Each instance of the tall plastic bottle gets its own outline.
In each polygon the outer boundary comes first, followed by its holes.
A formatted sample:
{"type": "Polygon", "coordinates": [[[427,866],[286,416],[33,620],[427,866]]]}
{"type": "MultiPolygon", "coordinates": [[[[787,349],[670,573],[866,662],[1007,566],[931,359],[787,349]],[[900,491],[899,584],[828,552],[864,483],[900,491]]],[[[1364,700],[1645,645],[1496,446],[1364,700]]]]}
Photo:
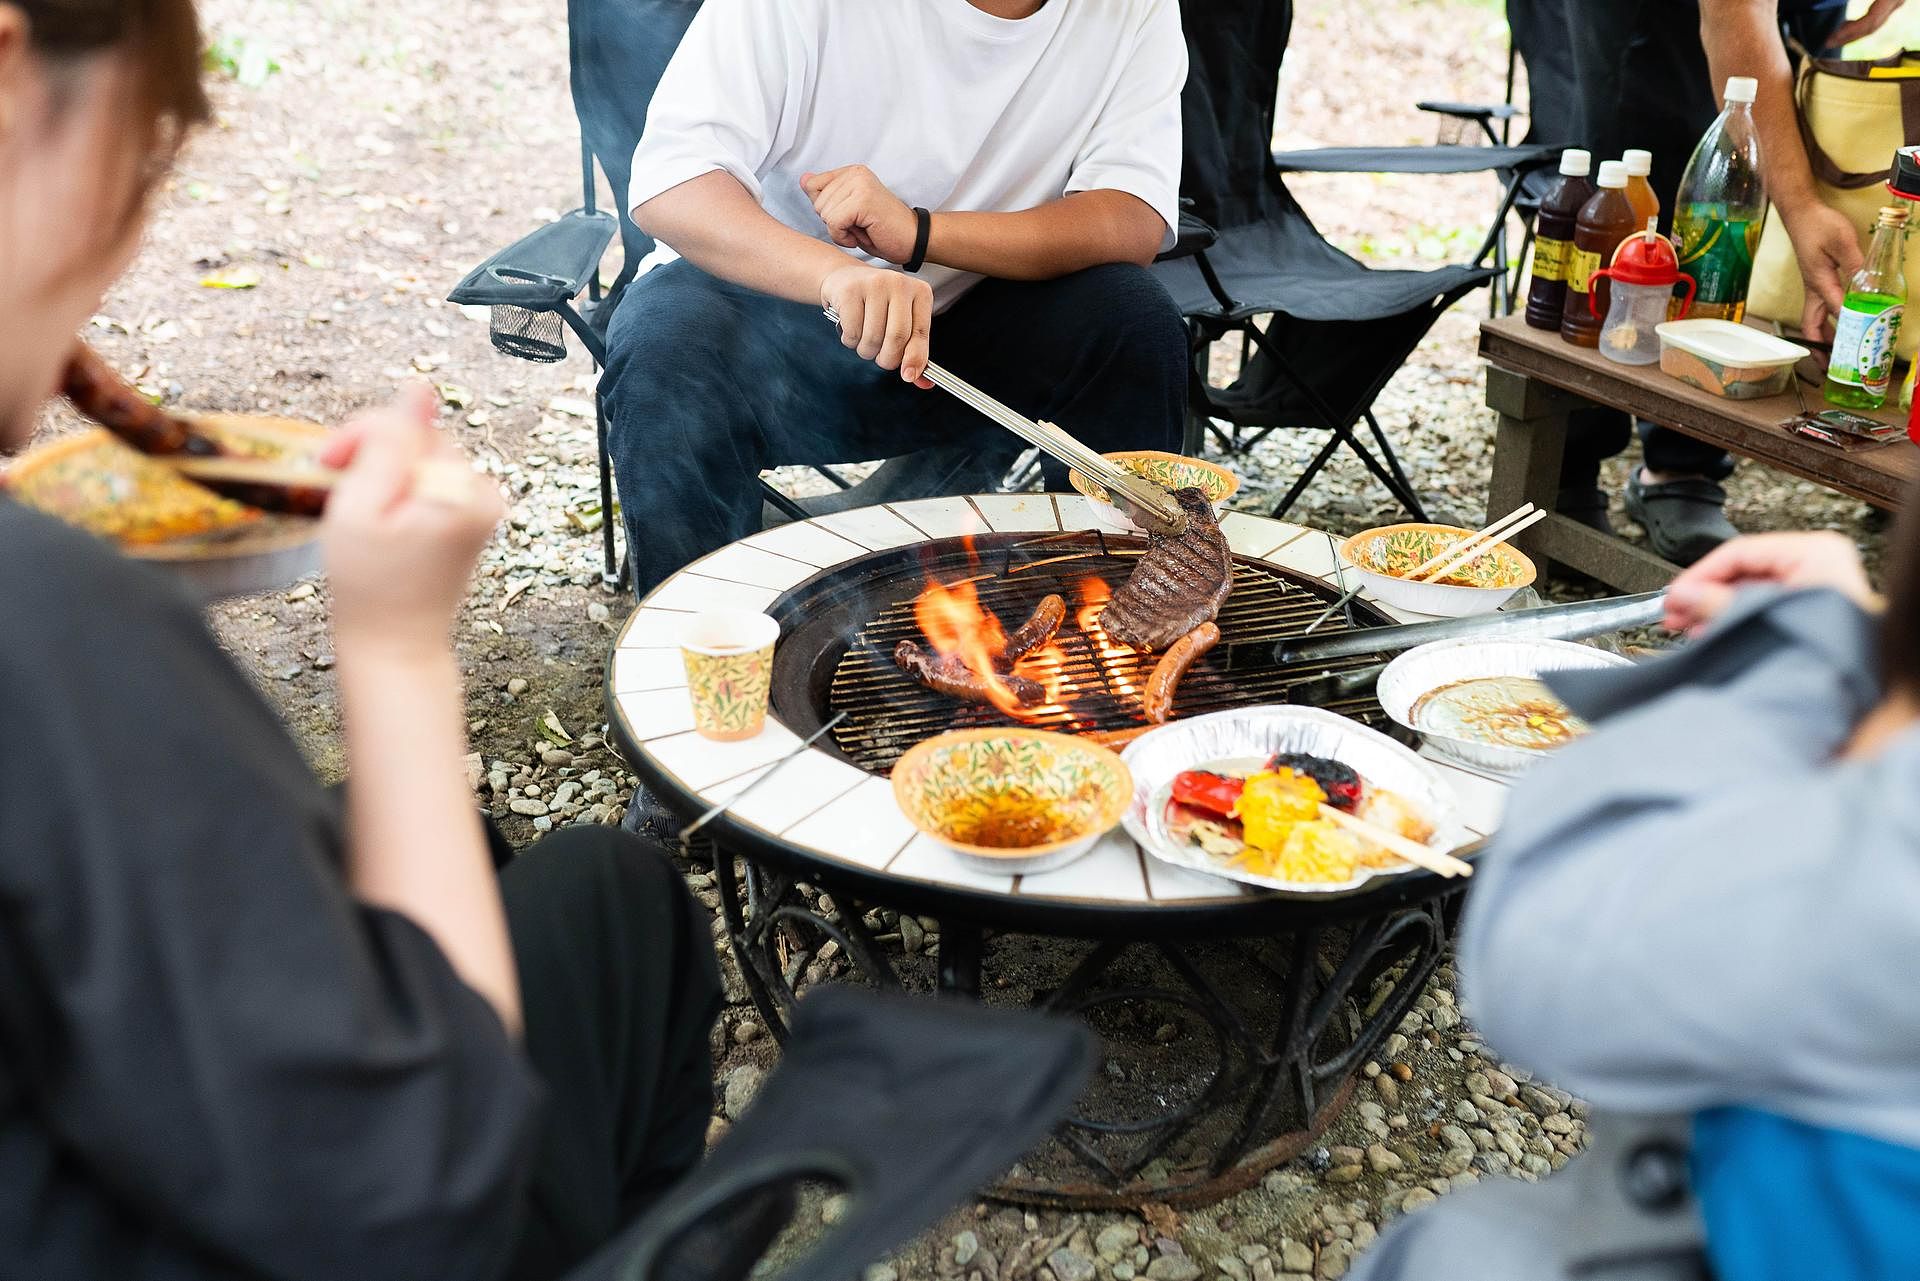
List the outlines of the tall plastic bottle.
{"type": "Polygon", "coordinates": [[[1578,212],[1595,191],[1588,177],[1592,165],[1589,151],[1570,149],[1562,153],[1558,177],[1543,197],[1535,220],[1535,244],[1529,288],[1524,315],[1525,323],[1535,329],[1558,330],[1565,308],[1566,276],[1578,212]]]}
{"type": "Polygon", "coordinates": [[[1879,409],[1887,399],[1906,299],[1904,236],[1910,211],[1901,205],[1881,208],[1863,267],[1852,276],[1835,330],[1825,389],[1826,399],[1833,404],[1859,409],[1879,409]]]}
{"type": "Polygon", "coordinates": [[[1691,310],[1694,318],[1743,319],[1755,248],[1761,232],[1765,203],[1758,142],[1751,111],[1758,83],[1750,77],[1730,77],[1726,83],[1723,110],[1701,139],[1685,169],[1674,208],[1674,236],[1680,248],[1682,271],[1696,279],[1697,291],[1691,310]]]}
{"type": "Polygon", "coordinates": [[[1628,176],[1626,195],[1633,206],[1640,226],[1644,227],[1648,219],[1657,219],[1661,210],[1660,199],[1647,178],[1651,171],[1652,152],[1642,149],[1628,149],[1620,157],[1628,176]]]}
{"type": "Polygon", "coordinates": [[[1591,275],[1609,264],[1619,244],[1637,229],[1635,212],[1625,193],[1627,174],[1619,161],[1607,161],[1600,164],[1596,192],[1579,211],[1569,263],[1565,303],[1561,325],[1562,339],[1591,349],[1598,346],[1599,334],[1610,303],[1607,281],[1592,282],[1591,275]],[[1601,290],[1596,306],[1589,303],[1589,287],[1597,287],[1601,290]]]}

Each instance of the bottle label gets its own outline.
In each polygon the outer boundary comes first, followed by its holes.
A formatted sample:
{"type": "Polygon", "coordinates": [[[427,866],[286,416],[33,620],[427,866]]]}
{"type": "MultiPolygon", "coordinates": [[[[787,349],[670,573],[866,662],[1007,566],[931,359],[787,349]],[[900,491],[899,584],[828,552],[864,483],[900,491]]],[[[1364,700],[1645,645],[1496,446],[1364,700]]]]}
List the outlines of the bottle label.
{"type": "Polygon", "coordinates": [[[1848,308],[1843,311],[1836,325],[1829,376],[1834,382],[1862,387],[1878,395],[1884,395],[1889,386],[1895,358],[1894,352],[1902,319],[1903,306],[1895,305],[1876,314],[1848,308]]]}
{"type": "Polygon", "coordinates": [[[1566,272],[1569,289],[1576,293],[1589,293],[1592,274],[1601,268],[1600,253],[1572,248],[1569,253],[1566,272]]]}
{"type": "Polygon", "coordinates": [[[1715,206],[1693,206],[1683,207],[1675,221],[1681,272],[1695,278],[1697,308],[1732,306],[1745,301],[1753,266],[1753,253],[1762,226],[1758,220],[1730,219],[1715,212],[1715,206]]]}
{"type": "Polygon", "coordinates": [[[1569,241],[1542,237],[1538,237],[1535,242],[1532,270],[1533,279],[1543,281],[1561,281],[1567,278],[1571,245],[1569,241]]]}

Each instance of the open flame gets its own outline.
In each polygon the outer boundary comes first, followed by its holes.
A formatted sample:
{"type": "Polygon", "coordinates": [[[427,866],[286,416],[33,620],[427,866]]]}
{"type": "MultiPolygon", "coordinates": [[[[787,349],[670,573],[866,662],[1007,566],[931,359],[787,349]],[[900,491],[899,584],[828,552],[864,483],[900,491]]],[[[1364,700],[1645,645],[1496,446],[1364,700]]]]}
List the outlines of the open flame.
{"type": "MultiPolygon", "coordinates": [[[[1068,714],[1081,690],[1079,683],[1066,674],[1070,657],[1057,638],[1011,667],[1011,673],[1041,685],[1046,697],[1034,706],[1023,706],[1006,681],[1007,629],[1000,618],[979,602],[977,584],[992,574],[945,584],[930,580],[915,602],[915,619],[921,633],[937,654],[956,660],[981,679],[992,706],[1014,719],[1032,721],[1068,714]]],[[[1079,603],[1070,621],[1084,634],[1111,693],[1124,701],[1137,700],[1141,694],[1128,674],[1138,658],[1131,650],[1110,640],[1097,620],[1112,594],[1108,584],[1095,575],[1080,579],[1077,588],[1079,603]]]]}
{"type": "Polygon", "coordinates": [[[1132,667],[1133,650],[1110,639],[1100,624],[1100,617],[1111,597],[1111,589],[1105,581],[1097,577],[1089,576],[1079,581],[1080,604],[1075,616],[1076,623],[1091,645],[1098,667],[1108,678],[1112,693],[1123,702],[1134,701],[1142,695],[1127,674],[1132,667]]]}

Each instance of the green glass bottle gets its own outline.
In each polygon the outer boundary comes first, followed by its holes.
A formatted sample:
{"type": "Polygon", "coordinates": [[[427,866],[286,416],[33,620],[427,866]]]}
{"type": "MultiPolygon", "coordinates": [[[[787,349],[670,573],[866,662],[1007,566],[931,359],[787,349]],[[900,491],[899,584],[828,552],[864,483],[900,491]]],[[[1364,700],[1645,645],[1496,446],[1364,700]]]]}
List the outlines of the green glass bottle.
{"type": "Polygon", "coordinates": [[[1881,208],[1864,266],[1852,277],[1837,325],[1824,393],[1829,403],[1854,409],[1878,409],[1885,403],[1889,390],[1906,294],[1903,239],[1909,214],[1906,208],[1881,208]]]}

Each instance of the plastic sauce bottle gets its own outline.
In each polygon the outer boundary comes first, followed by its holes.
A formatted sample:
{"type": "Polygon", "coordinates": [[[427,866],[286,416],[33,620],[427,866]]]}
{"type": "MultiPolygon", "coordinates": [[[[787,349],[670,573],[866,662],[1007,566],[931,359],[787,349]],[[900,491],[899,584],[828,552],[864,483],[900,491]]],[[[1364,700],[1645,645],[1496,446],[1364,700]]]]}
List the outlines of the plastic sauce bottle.
{"type": "Polygon", "coordinates": [[[1600,296],[1589,301],[1591,275],[1611,260],[1620,243],[1640,226],[1625,192],[1627,177],[1623,164],[1614,160],[1600,164],[1596,192],[1579,211],[1567,276],[1567,288],[1560,333],[1565,340],[1584,347],[1595,348],[1610,299],[1605,280],[1599,281],[1600,296]]]}
{"type": "Polygon", "coordinates": [[[1652,152],[1641,149],[1629,149],[1622,154],[1621,161],[1628,175],[1626,194],[1635,211],[1639,226],[1644,226],[1648,219],[1657,219],[1661,211],[1660,200],[1647,178],[1651,171],[1652,152]]]}
{"type": "Polygon", "coordinates": [[[1851,408],[1878,409],[1886,402],[1905,303],[1904,234],[1910,212],[1904,207],[1882,207],[1863,268],[1852,276],[1838,320],[1825,387],[1828,403],[1851,408]]]}
{"type": "Polygon", "coordinates": [[[1578,212],[1595,191],[1589,179],[1591,156],[1586,150],[1570,149],[1562,153],[1558,177],[1542,199],[1535,220],[1535,245],[1524,317],[1527,326],[1545,330],[1559,330],[1565,308],[1566,276],[1578,212]]]}
{"type": "Polygon", "coordinates": [[[1761,231],[1765,204],[1758,141],[1750,109],[1758,83],[1751,77],[1730,77],[1725,86],[1723,111],[1701,139],[1685,169],[1674,208],[1673,235],[1680,247],[1681,269],[1693,276],[1698,286],[1692,312],[1696,318],[1739,320],[1743,319],[1755,248],[1761,231]]]}

